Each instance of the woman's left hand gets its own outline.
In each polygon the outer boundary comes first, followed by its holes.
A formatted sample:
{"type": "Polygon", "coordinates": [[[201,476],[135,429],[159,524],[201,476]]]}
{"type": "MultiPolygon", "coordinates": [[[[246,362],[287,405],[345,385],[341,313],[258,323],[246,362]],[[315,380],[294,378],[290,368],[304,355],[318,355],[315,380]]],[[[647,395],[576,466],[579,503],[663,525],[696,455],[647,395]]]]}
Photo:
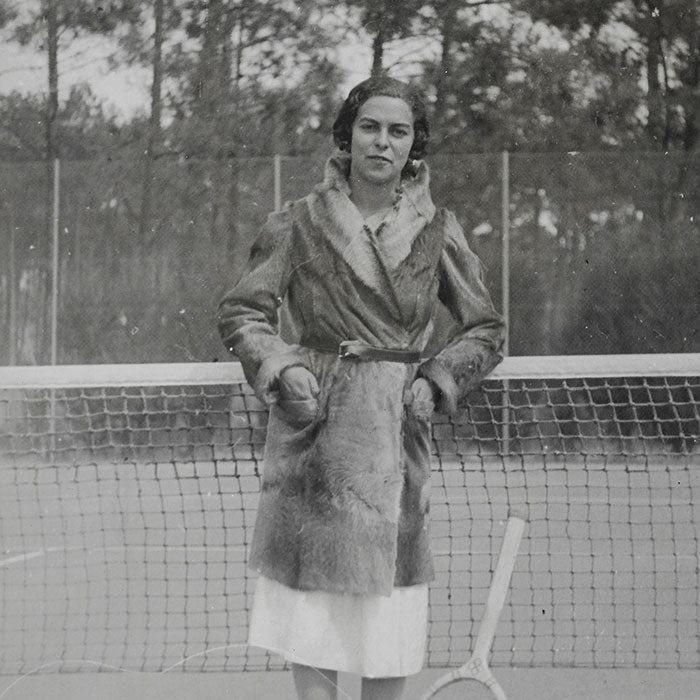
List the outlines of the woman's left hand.
{"type": "Polygon", "coordinates": [[[408,404],[412,413],[419,418],[430,419],[435,409],[435,405],[433,391],[429,381],[424,378],[419,377],[412,383],[410,391],[410,399],[408,404]]]}

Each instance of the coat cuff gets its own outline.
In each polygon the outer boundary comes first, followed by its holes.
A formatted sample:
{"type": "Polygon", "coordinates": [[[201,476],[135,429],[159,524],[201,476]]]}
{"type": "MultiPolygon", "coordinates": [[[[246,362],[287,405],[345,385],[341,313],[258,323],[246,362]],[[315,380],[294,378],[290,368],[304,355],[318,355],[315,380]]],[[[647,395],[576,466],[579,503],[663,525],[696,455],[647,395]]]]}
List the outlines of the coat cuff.
{"type": "Polygon", "coordinates": [[[253,383],[253,388],[257,396],[267,405],[276,404],[279,400],[279,377],[284,370],[292,367],[299,366],[310,369],[308,365],[302,358],[295,348],[288,351],[282,354],[269,357],[263,361],[258,370],[253,383]]]}
{"type": "Polygon", "coordinates": [[[434,357],[429,359],[420,365],[417,372],[417,376],[427,379],[433,387],[435,392],[435,409],[438,413],[450,415],[457,411],[457,404],[459,392],[458,387],[451,373],[444,364],[434,357]]]}

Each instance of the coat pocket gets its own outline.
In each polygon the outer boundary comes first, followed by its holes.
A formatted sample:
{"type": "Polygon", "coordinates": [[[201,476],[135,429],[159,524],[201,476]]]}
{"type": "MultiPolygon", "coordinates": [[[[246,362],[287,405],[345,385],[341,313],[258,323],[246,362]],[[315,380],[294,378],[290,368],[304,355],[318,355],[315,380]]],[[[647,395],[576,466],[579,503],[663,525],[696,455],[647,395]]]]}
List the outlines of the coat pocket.
{"type": "Polygon", "coordinates": [[[293,427],[301,429],[312,423],[318,415],[319,406],[317,398],[289,400],[291,399],[280,399],[277,403],[279,410],[279,417],[293,427]]]}

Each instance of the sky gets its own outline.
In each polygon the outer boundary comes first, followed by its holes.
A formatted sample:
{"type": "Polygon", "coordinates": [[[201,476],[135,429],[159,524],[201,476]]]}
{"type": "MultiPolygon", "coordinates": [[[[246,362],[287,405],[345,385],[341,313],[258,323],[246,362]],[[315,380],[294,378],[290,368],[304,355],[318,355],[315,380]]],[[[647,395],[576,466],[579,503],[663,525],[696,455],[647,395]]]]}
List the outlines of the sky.
{"type": "MultiPolygon", "coordinates": [[[[107,59],[110,47],[107,39],[90,38],[73,41],[70,46],[59,51],[59,99],[65,99],[73,85],[86,81],[97,96],[108,101],[111,107],[119,117],[125,118],[139,111],[147,112],[149,96],[149,75],[146,69],[132,68],[115,71],[108,68],[107,59]]],[[[0,94],[7,94],[14,90],[27,94],[47,91],[47,71],[45,55],[30,47],[21,47],[14,43],[0,42],[0,94]]]]}

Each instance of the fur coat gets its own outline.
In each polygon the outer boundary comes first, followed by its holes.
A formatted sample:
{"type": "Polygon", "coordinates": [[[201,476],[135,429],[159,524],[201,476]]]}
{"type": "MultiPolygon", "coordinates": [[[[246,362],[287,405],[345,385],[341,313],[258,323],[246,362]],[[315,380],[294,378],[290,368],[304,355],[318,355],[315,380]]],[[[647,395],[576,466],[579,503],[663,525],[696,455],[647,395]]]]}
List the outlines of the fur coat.
{"type": "Polygon", "coordinates": [[[283,211],[270,216],[252,250],[246,273],[220,303],[218,318],[221,334],[229,350],[240,359],[248,381],[270,409],[260,502],[251,551],[251,567],[291,588],[359,594],[366,593],[390,594],[392,587],[425,583],[433,577],[428,528],[431,438],[429,421],[414,415],[406,404],[407,390],[418,375],[427,378],[435,390],[437,412],[454,413],[463,399],[499,361],[504,329],[484,287],[480,262],[468,247],[462,230],[451,211],[436,209],[430,197],[427,166],[420,162],[416,176],[404,180],[392,214],[372,233],[349,197],[349,157],[341,154],[328,160],[324,182],[303,199],[287,204],[283,211]],[[437,305],[442,302],[452,314],[459,331],[436,355],[414,364],[340,359],[336,348],[342,340],[357,340],[378,347],[424,351],[437,305]],[[276,387],[281,370],[294,365],[306,367],[317,377],[320,389],[317,414],[308,424],[297,424],[286,411],[276,387]],[[297,334],[292,343],[278,333],[278,311],[284,301],[297,334]]]}

